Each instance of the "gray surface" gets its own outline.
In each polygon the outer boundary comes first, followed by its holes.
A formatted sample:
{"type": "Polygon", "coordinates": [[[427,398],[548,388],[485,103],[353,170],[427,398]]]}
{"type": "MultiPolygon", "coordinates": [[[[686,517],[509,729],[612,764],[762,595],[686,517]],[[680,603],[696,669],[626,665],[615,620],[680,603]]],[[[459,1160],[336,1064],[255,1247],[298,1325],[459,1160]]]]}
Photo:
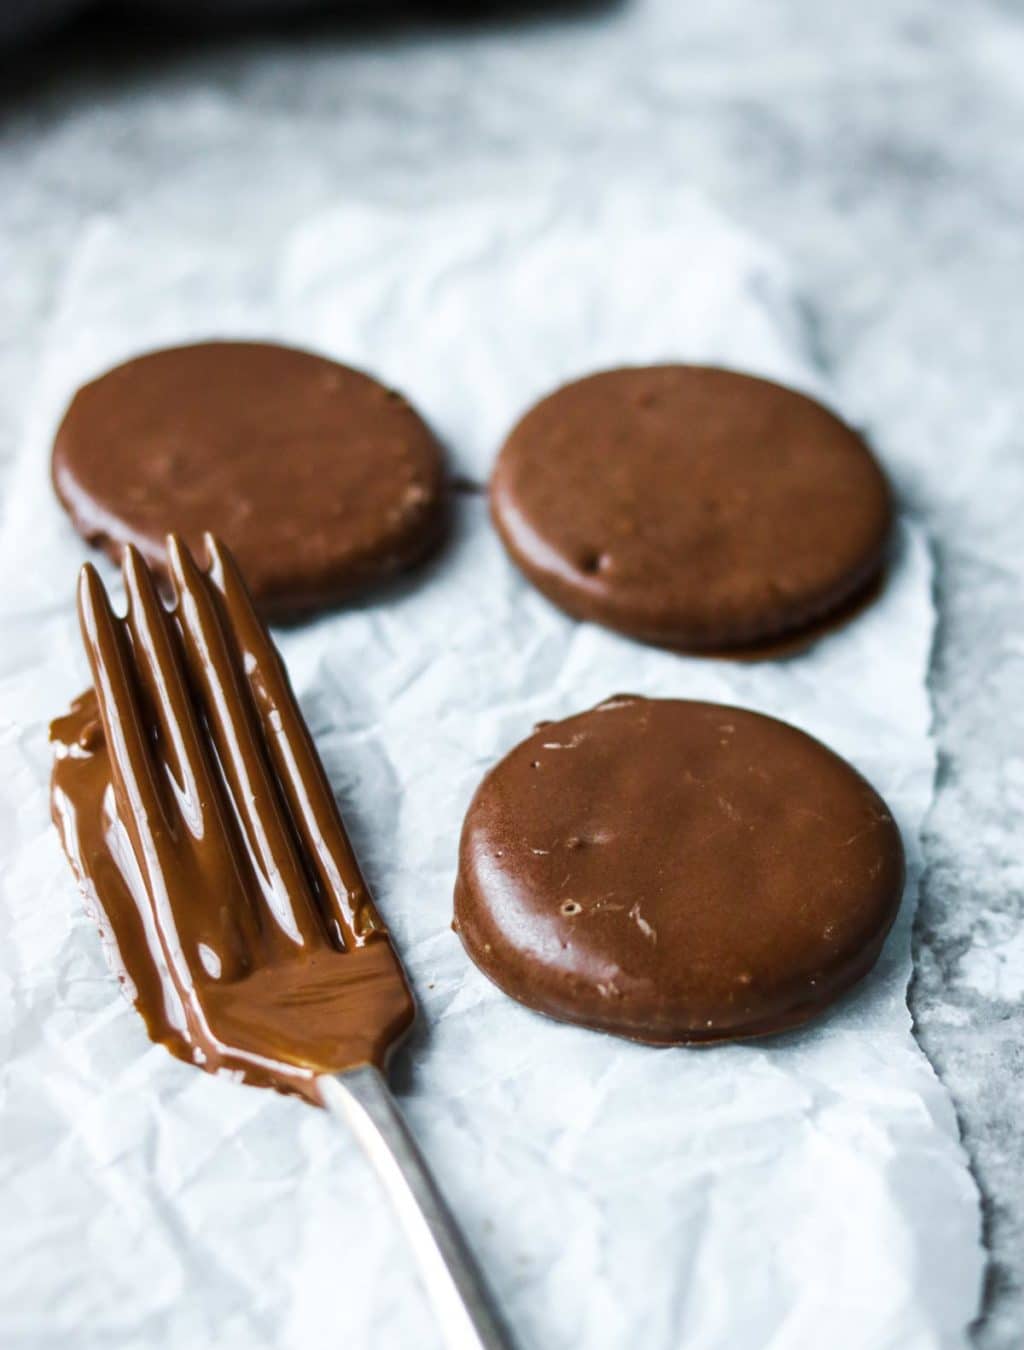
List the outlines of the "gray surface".
{"type": "Polygon", "coordinates": [[[0,274],[4,279],[4,321],[0,339],[0,454],[10,454],[63,267],[82,221],[97,211],[171,220],[184,229],[270,243],[297,214],[344,195],[388,196],[411,205],[438,192],[471,194],[493,180],[527,188],[532,172],[561,164],[614,185],[616,163],[699,185],[791,256],[812,299],[822,347],[848,413],[869,427],[909,506],[930,525],[938,549],[940,626],[932,674],[942,771],[926,840],[930,866],[919,920],[913,1005],[921,1040],[954,1097],[985,1200],[992,1265],[978,1345],[1016,1350],[1024,1338],[1024,872],[1019,843],[1024,787],[1024,454],[1022,450],[1024,319],[1024,7],[1014,4],[863,0],[851,6],[737,0],[707,5],[638,0],[548,21],[497,19],[486,27],[363,32],[339,27],[192,46],[134,39],[98,48],[82,40],[20,59],[8,72],[0,155],[0,274]]]}

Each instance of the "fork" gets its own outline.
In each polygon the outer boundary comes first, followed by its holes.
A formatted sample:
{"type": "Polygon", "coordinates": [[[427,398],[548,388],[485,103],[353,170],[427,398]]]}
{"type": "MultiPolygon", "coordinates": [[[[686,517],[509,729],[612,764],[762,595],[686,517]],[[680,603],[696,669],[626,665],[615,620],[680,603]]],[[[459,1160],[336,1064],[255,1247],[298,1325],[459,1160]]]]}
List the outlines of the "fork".
{"type": "Polygon", "coordinates": [[[96,570],[87,563],[80,576],[77,608],[95,688],[53,730],[59,753],[54,778],[54,814],[81,884],[113,936],[119,959],[152,1037],[199,1067],[300,1094],[347,1124],[380,1178],[411,1246],[446,1344],[453,1350],[508,1350],[511,1344],[469,1251],[386,1085],[383,1070],[388,1053],[416,1016],[413,999],[389,934],[370,898],[319,757],[295,700],[283,663],[257,614],[232,554],[210,534],[204,537],[208,568],[203,572],[179,536],[167,538],[167,569],[174,605],[166,609],[147,565],[133,546],[122,557],[128,614],[118,619],[96,570]],[[92,843],[83,842],[91,809],[98,823],[92,843]]]}

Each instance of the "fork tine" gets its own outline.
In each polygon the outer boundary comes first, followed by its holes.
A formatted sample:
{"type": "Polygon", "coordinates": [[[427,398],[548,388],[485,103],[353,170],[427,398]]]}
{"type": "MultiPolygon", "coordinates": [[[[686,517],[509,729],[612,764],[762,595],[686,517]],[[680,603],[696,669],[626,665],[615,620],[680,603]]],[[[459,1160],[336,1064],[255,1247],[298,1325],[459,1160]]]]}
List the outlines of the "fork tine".
{"type": "Polygon", "coordinates": [[[236,563],[229,550],[209,532],[203,537],[210,563],[209,580],[231,617],[253,699],[261,720],[268,750],[304,848],[314,867],[321,894],[345,948],[359,947],[375,935],[387,932],[372,903],[323,766],[292,692],[286,670],[256,611],[236,563]]]}
{"type": "Polygon", "coordinates": [[[177,595],[177,613],[186,661],[194,689],[198,692],[230,792],[264,901],[274,921],[264,933],[269,946],[283,955],[297,946],[323,946],[327,940],[309,882],[296,848],[261,744],[258,725],[249,709],[246,688],[237,671],[229,631],[222,623],[204,578],[181,539],[173,535],[167,539],[169,570],[177,595]]]}
{"type": "MultiPolygon", "coordinates": [[[[202,1017],[193,995],[194,979],[207,976],[200,949],[203,945],[218,954],[224,978],[239,976],[247,969],[247,956],[234,917],[222,906],[206,910],[192,906],[182,920],[172,912],[165,880],[174,868],[175,844],[162,781],[162,771],[151,752],[145,716],[137,695],[129,654],[105,590],[95,569],[87,563],[80,572],[78,606],[83,639],[92,672],[121,820],[128,832],[149,898],[158,945],[152,950],[153,959],[166,966],[172,985],[184,1005],[182,1014],[190,1023],[202,1017]]],[[[140,902],[140,912],[148,931],[153,927],[140,902]]]]}
{"type": "Polygon", "coordinates": [[[122,571],[128,604],[125,625],[131,635],[136,674],[146,691],[157,719],[166,755],[178,783],[189,799],[189,805],[201,810],[210,799],[205,791],[205,767],[200,756],[194,714],[184,691],[184,679],[171,648],[170,635],[164,621],[164,609],[156,594],[149,572],[135,546],[127,545],[122,552],[122,571]]]}
{"type": "MultiPolygon", "coordinates": [[[[244,901],[243,863],[232,846],[233,822],[203,742],[181,661],[180,646],[170,618],[157,593],[153,577],[136,547],[128,545],[123,552],[122,569],[129,608],[125,622],[132,639],[136,674],[150,704],[160,732],[162,753],[177,785],[178,817],[203,852],[203,865],[220,893],[237,892],[244,901]]],[[[255,914],[246,902],[232,907],[248,951],[254,951],[259,940],[255,914]]]]}

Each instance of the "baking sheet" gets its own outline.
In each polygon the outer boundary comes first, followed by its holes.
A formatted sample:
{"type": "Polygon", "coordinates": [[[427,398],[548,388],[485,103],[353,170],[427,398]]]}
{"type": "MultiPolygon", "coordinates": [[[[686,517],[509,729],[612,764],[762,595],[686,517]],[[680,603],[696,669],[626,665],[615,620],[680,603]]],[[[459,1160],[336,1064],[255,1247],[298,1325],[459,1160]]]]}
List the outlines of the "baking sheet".
{"type": "MultiPolygon", "coordinates": [[[[905,998],[921,824],[935,772],[925,676],[933,623],[929,551],[919,530],[907,523],[884,597],[855,623],[797,659],[751,666],[676,657],[566,619],[531,590],[506,562],[475,493],[459,494],[454,536],[439,562],[383,597],[278,636],[367,873],[411,973],[422,1016],[392,1075],[407,1113],[524,1349],[716,1347],[726,1350],[961,1346],[980,1288],[979,1210],[948,1098],[913,1040],[905,998]],[[480,774],[540,718],[559,718],[621,691],[720,699],[788,718],[854,761],[895,809],[908,847],[911,880],[900,919],[872,979],[818,1026],[751,1046],[650,1050],[547,1021],[511,1003],[470,966],[449,927],[458,827],[480,774]]],[[[400,1238],[359,1155],[330,1119],[293,1101],[208,1078],[152,1046],[109,975],[48,821],[46,724],[87,681],[72,605],[75,569],[87,553],[50,496],[47,447],[64,405],[80,381],[149,346],[209,336],[272,336],[314,347],[377,373],[410,394],[449,444],[454,472],[482,482],[504,431],[529,402],[565,378],[611,363],[683,358],[737,365],[827,396],[796,287],[781,262],[694,194],[620,186],[603,196],[572,189],[403,210],[348,202],[251,249],[213,229],[190,236],[101,218],[89,224],[67,270],[18,459],[8,477],[0,545],[0,681],[2,1125],[0,1251],[0,1340],[13,1346],[432,1347],[435,1335],[400,1238]]]]}

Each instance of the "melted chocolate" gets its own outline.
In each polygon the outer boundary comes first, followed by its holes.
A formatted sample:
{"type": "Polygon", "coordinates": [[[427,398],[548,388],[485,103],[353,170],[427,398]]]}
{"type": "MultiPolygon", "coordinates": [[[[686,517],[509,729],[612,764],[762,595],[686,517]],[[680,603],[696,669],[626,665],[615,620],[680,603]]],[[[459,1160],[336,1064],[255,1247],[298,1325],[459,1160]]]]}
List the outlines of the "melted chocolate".
{"type": "Polygon", "coordinates": [[[507,993],[540,1012],[642,1041],[695,1043],[762,1035],[787,1029],[811,1018],[861,979],[875,962],[900,903],[905,871],[898,827],[881,798],[851,766],[805,733],[774,719],[722,705],[621,696],[575,717],[541,726],[484,777],[463,827],[455,901],[455,925],[472,960],[507,993]]]}
{"type": "Polygon", "coordinates": [[[51,810],[88,907],[99,924],[110,958],[153,1039],[187,1061],[316,1100],[315,1076],[367,1062],[378,1063],[414,1018],[414,1005],[397,956],[369,895],[324,772],[278,656],[227,550],[207,536],[210,570],[204,577],[180,540],[170,537],[166,549],[176,606],[166,611],[140,554],[130,547],[124,555],[127,618],[118,620],[91,565],[82,569],[78,610],[95,686],[50,728],[55,754],[51,810]]]}

